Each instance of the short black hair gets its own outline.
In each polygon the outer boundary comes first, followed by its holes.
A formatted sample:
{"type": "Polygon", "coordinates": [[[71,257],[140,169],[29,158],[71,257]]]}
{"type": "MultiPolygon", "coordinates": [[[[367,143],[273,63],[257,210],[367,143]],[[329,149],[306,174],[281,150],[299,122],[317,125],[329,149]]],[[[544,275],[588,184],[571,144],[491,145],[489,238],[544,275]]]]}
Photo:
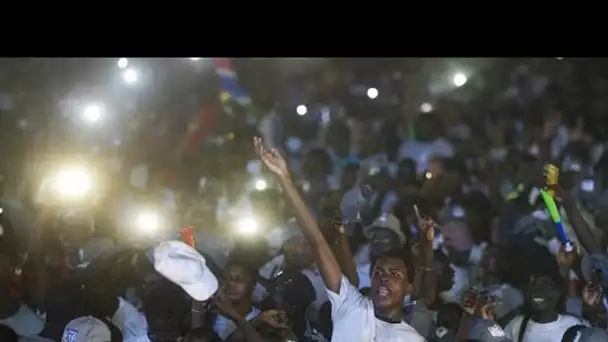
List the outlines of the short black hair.
{"type": "Polygon", "coordinates": [[[415,274],[415,266],[413,262],[413,256],[410,251],[403,247],[402,248],[398,248],[390,250],[379,255],[373,260],[372,267],[376,267],[375,266],[379,260],[386,259],[396,259],[401,260],[404,264],[406,268],[408,280],[411,284],[414,280],[415,274]]]}
{"type": "Polygon", "coordinates": [[[12,342],[16,342],[18,341],[18,337],[16,333],[9,327],[3,324],[0,324],[0,341],[12,342]]]}
{"type": "Polygon", "coordinates": [[[242,268],[247,275],[250,279],[250,280],[254,285],[258,279],[258,267],[251,262],[246,261],[243,256],[238,255],[234,255],[228,259],[226,266],[224,267],[224,271],[228,269],[229,267],[233,266],[242,268]]]}

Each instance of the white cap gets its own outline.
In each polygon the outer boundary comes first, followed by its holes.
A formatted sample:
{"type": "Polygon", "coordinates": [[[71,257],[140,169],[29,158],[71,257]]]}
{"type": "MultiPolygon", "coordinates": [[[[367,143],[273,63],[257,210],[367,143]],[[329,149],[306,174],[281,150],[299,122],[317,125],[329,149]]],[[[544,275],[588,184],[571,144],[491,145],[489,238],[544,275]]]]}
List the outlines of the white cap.
{"type": "Polygon", "coordinates": [[[398,218],[392,214],[387,214],[385,213],[376,219],[371,225],[364,227],[363,232],[366,238],[371,239],[373,235],[373,229],[387,229],[394,232],[398,237],[401,244],[404,244],[406,241],[406,237],[401,228],[400,222],[398,218]]]}
{"type": "Polygon", "coordinates": [[[216,278],[206,265],[205,258],[196,251],[195,249],[180,241],[166,241],[160,243],[154,250],[154,266],[155,270],[168,279],[179,286],[194,299],[198,301],[204,301],[211,297],[218,289],[218,282],[216,278]]]}

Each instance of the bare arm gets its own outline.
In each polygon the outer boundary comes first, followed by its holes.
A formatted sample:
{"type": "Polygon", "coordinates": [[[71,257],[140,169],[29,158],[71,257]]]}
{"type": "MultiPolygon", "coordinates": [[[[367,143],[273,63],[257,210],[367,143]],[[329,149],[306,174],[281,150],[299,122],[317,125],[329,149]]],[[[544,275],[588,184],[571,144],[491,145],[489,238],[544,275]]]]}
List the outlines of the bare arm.
{"type": "Polygon", "coordinates": [[[271,171],[277,175],[287,200],[294,209],[296,218],[299,223],[303,234],[312,248],[315,260],[318,266],[326,287],[331,291],[338,293],[339,291],[342,273],[339,265],[328,243],[325,239],[318,225],[316,220],[305,204],[291,179],[286,162],[276,149],[269,150],[265,149],[260,138],[255,138],[254,142],[256,147],[257,152],[263,162],[271,171]]]}
{"type": "Polygon", "coordinates": [[[346,235],[345,236],[343,225],[338,229],[339,233],[336,241],[332,245],[332,250],[337,259],[343,274],[355,288],[359,286],[359,280],[354,260],[346,235]]]}
{"type": "Polygon", "coordinates": [[[300,196],[296,187],[289,177],[281,177],[280,181],[288,201],[292,206],[295,212],[296,219],[300,224],[302,232],[311,246],[313,251],[315,260],[318,266],[326,287],[333,292],[338,293],[339,291],[342,274],[339,264],[330,247],[323,235],[315,219],[300,196]]]}
{"type": "Polygon", "coordinates": [[[576,201],[572,196],[568,195],[563,198],[562,204],[573,229],[586,251],[590,253],[601,253],[599,241],[592,232],[589,226],[581,214],[576,201]]]}
{"type": "Polygon", "coordinates": [[[421,217],[419,212],[417,206],[414,206],[421,237],[420,248],[418,251],[416,261],[415,286],[418,287],[415,292],[428,308],[436,299],[437,286],[433,245],[434,237],[435,222],[431,219],[427,217],[421,217]]]}

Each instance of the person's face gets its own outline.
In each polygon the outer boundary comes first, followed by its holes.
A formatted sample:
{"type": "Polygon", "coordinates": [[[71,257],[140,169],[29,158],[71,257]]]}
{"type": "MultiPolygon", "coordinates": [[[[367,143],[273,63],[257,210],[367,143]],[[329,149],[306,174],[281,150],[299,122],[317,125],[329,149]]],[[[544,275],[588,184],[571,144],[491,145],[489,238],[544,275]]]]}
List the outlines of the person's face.
{"type": "Polygon", "coordinates": [[[252,285],[253,281],[243,267],[234,265],[230,265],[224,270],[223,279],[221,287],[222,291],[226,296],[229,301],[234,302],[240,301],[251,296],[252,285]]]}
{"type": "Polygon", "coordinates": [[[498,250],[492,248],[492,249],[487,250],[481,261],[481,265],[483,269],[483,277],[485,282],[494,283],[500,280],[502,276],[503,270],[503,266],[499,254],[498,250]]]}
{"type": "Polygon", "coordinates": [[[309,267],[313,262],[312,256],[310,248],[308,244],[304,239],[298,238],[294,238],[288,240],[284,242],[283,246],[283,250],[286,264],[296,269],[301,269],[309,267]]]}
{"type": "Polygon", "coordinates": [[[371,250],[372,254],[377,255],[387,252],[394,249],[398,247],[400,243],[397,234],[392,231],[388,229],[380,228],[373,228],[371,234],[371,250]]]}
{"type": "Polygon", "coordinates": [[[528,299],[530,303],[530,307],[533,312],[541,312],[556,309],[560,294],[559,286],[548,277],[544,276],[532,276],[529,283],[528,294],[528,299]]]}
{"type": "Polygon", "coordinates": [[[408,294],[410,286],[407,276],[407,269],[405,263],[401,260],[389,257],[380,259],[373,268],[372,278],[371,295],[374,306],[378,309],[392,309],[402,305],[404,298],[408,294]]]}
{"type": "Polygon", "coordinates": [[[67,248],[75,248],[82,247],[87,241],[91,236],[93,232],[93,227],[91,219],[87,217],[82,217],[69,222],[60,223],[59,230],[60,228],[59,238],[62,245],[67,248]]]}

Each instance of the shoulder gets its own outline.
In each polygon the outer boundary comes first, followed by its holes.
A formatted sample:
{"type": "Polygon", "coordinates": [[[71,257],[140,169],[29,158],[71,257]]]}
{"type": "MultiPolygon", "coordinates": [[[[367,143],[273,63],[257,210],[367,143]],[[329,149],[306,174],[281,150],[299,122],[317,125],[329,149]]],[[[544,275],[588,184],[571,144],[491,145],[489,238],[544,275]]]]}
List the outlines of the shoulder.
{"type": "Polygon", "coordinates": [[[568,327],[574,325],[578,325],[585,324],[585,321],[584,321],[580,318],[574,315],[566,314],[562,314],[564,315],[560,315],[559,321],[559,325],[568,327]]]}
{"type": "Polygon", "coordinates": [[[510,321],[509,322],[505,328],[505,332],[507,332],[507,334],[512,333],[513,333],[519,330],[523,321],[523,316],[521,315],[517,315],[519,316],[516,316],[510,321]]]}
{"type": "Polygon", "coordinates": [[[416,342],[419,341],[425,341],[424,337],[419,333],[418,332],[418,331],[408,324],[404,322],[400,324],[395,325],[395,328],[402,332],[402,333],[408,337],[408,341],[416,342]]]}

